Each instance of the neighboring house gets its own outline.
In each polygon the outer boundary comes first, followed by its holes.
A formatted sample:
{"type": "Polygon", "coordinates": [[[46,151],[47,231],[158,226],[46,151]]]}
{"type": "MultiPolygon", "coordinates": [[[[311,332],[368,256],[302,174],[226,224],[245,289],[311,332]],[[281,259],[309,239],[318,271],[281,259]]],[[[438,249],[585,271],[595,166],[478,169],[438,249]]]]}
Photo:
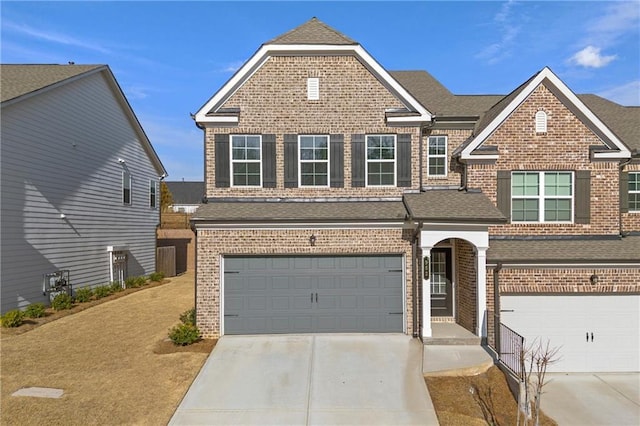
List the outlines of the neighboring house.
{"type": "Polygon", "coordinates": [[[205,194],[205,189],[204,182],[166,181],[165,182],[173,198],[173,204],[170,206],[173,212],[191,213],[195,212],[202,203],[203,198],[205,194]]]}
{"type": "Polygon", "coordinates": [[[315,19],[264,44],[195,115],[196,124],[204,130],[206,202],[191,219],[197,234],[196,320],[204,335],[327,332],[399,332],[430,339],[434,321],[455,322],[483,339],[491,338],[495,316],[532,341],[537,336],[551,338],[551,345],[562,346],[563,360],[553,367],[561,371],[640,371],[640,157],[640,108],[621,106],[593,95],[577,96],[547,67],[506,96],[455,96],[425,71],[390,72],[383,68],[361,45],[315,19]]]}
{"type": "Polygon", "coordinates": [[[156,228],[159,222],[159,180],[167,173],[109,68],[104,65],[1,65],[1,281],[2,311],[24,307],[31,303],[48,301],[43,294],[44,275],[67,269],[74,288],[103,284],[153,272],[155,268],[156,228]]]}

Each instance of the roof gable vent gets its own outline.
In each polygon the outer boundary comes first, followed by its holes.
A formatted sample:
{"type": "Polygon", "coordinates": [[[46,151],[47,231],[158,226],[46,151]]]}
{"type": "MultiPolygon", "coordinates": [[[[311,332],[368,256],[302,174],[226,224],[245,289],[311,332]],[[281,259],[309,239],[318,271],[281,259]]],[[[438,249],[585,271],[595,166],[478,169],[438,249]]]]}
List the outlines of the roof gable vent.
{"type": "Polygon", "coordinates": [[[536,133],[546,133],[547,131],[547,116],[546,112],[542,111],[538,111],[535,115],[535,127],[536,133]]]}
{"type": "Polygon", "coordinates": [[[319,78],[315,77],[312,77],[307,79],[307,96],[308,100],[319,100],[319,78]]]}

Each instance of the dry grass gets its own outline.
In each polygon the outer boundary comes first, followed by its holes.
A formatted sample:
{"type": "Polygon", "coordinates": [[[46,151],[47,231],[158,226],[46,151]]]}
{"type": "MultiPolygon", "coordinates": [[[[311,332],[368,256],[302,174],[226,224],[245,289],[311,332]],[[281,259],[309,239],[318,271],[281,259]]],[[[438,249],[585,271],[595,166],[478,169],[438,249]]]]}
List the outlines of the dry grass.
{"type": "Polygon", "coordinates": [[[142,290],[43,325],[20,335],[1,334],[1,423],[9,425],[52,424],[166,424],[201,367],[214,343],[205,341],[187,351],[171,353],[163,343],[170,328],[177,323],[180,313],[194,306],[193,274],[175,278],[168,284],[142,290]],[[62,399],[52,399],[10,396],[18,389],[32,386],[59,388],[65,390],[62,399]]]}
{"type": "MultiPolygon", "coordinates": [[[[509,389],[504,375],[498,367],[493,366],[485,373],[475,376],[441,377],[429,377],[425,379],[441,426],[470,426],[492,424],[506,426],[515,425],[517,418],[517,403],[509,389]],[[469,389],[474,389],[473,394],[469,389]]],[[[553,420],[543,414],[539,423],[544,426],[558,426],[553,420]]]]}

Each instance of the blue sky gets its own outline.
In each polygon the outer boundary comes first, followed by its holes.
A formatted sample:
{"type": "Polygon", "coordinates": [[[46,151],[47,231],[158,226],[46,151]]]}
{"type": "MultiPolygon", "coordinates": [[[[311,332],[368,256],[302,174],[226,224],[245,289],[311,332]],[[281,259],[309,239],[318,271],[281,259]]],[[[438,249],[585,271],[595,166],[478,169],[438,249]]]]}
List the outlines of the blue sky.
{"type": "Polygon", "coordinates": [[[626,105],[640,105],[640,0],[619,2],[390,2],[37,2],[1,1],[1,62],[6,63],[44,63],[109,64],[170,175],[168,180],[201,180],[203,176],[203,135],[190,118],[263,43],[305,22],[314,16],[360,43],[388,70],[427,70],[455,94],[507,94],[545,66],[549,66],[575,93],[594,93],[626,105]]]}

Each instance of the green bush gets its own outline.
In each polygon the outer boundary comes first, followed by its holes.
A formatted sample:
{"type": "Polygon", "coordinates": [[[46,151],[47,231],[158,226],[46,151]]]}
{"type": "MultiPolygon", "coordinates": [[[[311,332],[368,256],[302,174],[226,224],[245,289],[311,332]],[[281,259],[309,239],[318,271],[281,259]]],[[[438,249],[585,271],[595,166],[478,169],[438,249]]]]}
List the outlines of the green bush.
{"type": "Polygon", "coordinates": [[[178,325],[171,329],[169,333],[169,337],[174,344],[178,346],[184,346],[192,344],[200,340],[200,331],[195,325],[182,323],[178,325]]]}
{"type": "Polygon", "coordinates": [[[89,287],[85,287],[79,289],[75,291],[75,301],[80,303],[84,303],[90,301],[90,300],[93,295],[93,290],[89,287]]]}
{"type": "Polygon", "coordinates": [[[153,282],[161,282],[164,278],[164,273],[162,272],[154,272],[149,275],[149,280],[153,282]]]}
{"type": "Polygon", "coordinates": [[[134,277],[130,277],[125,280],[125,284],[126,288],[138,288],[143,286],[147,284],[147,279],[143,276],[138,276],[134,277]]]}
{"type": "Polygon", "coordinates": [[[196,325],[196,312],[195,307],[184,312],[180,315],[180,320],[183,324],[192,325],[196,325]]]}
{"type": "Polygon", "coordinates": [[[45,310],[46,309],[44,304],[42,303],[32,303],[34,304],[31,304],[25,309],[24,313],[26,317],[33,318],[39,318],[44,317],[46,313],[45,310]]]}
{"type": "Polygon", "coordinates": [[[2,327],[10,328],[15,327],[22,325],[24,318],[24,312],[21,311],[17,309],[13,310],[7,312],[0,317],[1,324],[2,322],[2,327]]]}
{"type": "Polygon", "coordinates": [[[65,293],[62,293],[55,296],[51,304],[52,308],[57,311],[71,309],[73,304],[73,300],[71,296],[65,293]]]}
{"type": "Polygon", "coordinates": [[[108,296],[112,294],[111,286],[109,285],[103,285],[101,286],[95,287],[93,291],[96,298],[96,299],[100,299],[108,296]]]}
{"type": "Polygon", "coordinates": [[[110,287],[111,293],[116,293],[120,292],[124,290],[121,283],[116,281],[114,281],[109,285],[110,287]]]}

